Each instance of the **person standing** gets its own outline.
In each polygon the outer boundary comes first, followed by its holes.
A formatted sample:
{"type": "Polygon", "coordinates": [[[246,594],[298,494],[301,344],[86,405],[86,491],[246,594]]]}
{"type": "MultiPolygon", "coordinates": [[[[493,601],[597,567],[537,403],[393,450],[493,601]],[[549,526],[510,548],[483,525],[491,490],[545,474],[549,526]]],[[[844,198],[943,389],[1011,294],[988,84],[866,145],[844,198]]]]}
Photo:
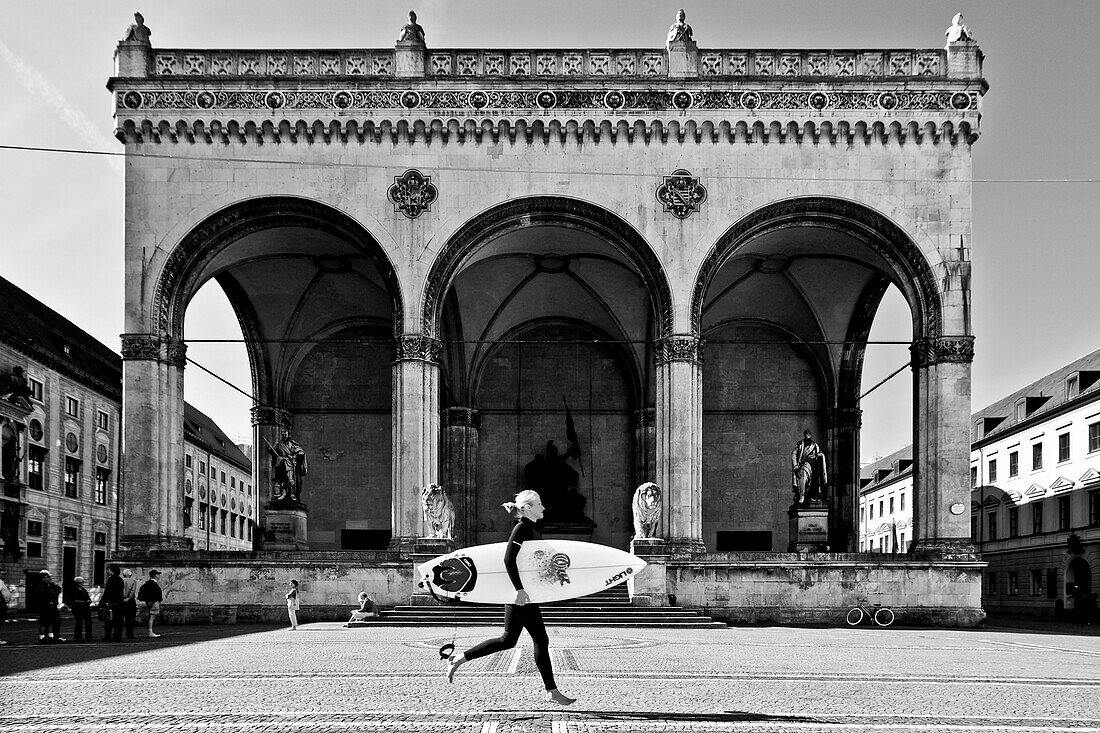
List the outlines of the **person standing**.
{"type": "MultiPolygon", "coordinates": [[[[0,577],[0,631],[3,630],[8,610],[13,600],[13,595],[11,590],[4,580],[0,577]]],[[[0,639],[0,645],[6,645],[7,641],[0,639]]]]}
{"type": "Polygon", "coordinates": [[[74,615],[75,625],[73,638],[75,642],[93,641],[92,630],[91,603],[90,595],[85,586],[85,579],[81,576],[75,576],[69,596],[68,604],[74,615]]]}
{"type": "Polygon", "coordinates": [[[35,590],[35,598],[39,611],[39,644],[62,642],[67,641],[59,635],[61,622],[59,607],[59,598],[62,592],[61,586],[54,582],[49,571],[44,569],[40,573],[40,580],[35,590]]]}
{"type": "Polygon", "coordinates": [[[297,612],[300,608],[299,587],[298,581],[293,579],[289,581],[290,589],[286,594],[286,598],[288,614],[291,626],[291,630],[297,630],[298,626],[297,616],[297,612]]]}
{"type": "Polygon", "coordinates": [[[549,648],[549,641],[539,605],[531,603],[520,578],[517,561],[519,552],[524,542],[540,538],[535,525],[544,516],[544,509],[539,494],[532,490],[525,490],[516,495],[515,502],[507,502],[503,506],[517,521],[511,533],[504,555],[504,566],[516,592],[515,602],[505,606],[505,632],[499,637],[484,641],[463,653],[451,656],[448,661],[447,680],[452,683],[456,670],[465,662],[515,647],[523,629],[527,630],[534,644],[534,659],[545,688],[544,697],[546,701],[564,705],[572,704],[575,700],[564,695],[558,690],[554,679],[549,648]]]}
{"type": "Polygon", "coordinates": [[[154,622],[160,611],[160,605],[163,598],[162,590],[157,579],[160,574],[159,570],[154,569],[149,571],[149,579],[143,583],[137,594],[137,601],[144,603],[148,616],[148,638],[159,638],[160,634],[154,633],[154,622]]]}
{"type": "Polygon", "coordinates": [[[120,576],[120,569],[118,565],[110,564],[107,568],[108,574],[104,587],[104,591],[100,599],[100,606],[106,608],[107,614],[104,623],[104,630],[103,641],[122,641],[123,580],[120,576]]]}
{"type": "Polygon", "coordinates": [[[133,571],[128,568],[122,571],[122,580],[123,584],[120,623],[124,626],[126,638],[133,639],[137,613],[137,580],[133,575],[133,571]]]}

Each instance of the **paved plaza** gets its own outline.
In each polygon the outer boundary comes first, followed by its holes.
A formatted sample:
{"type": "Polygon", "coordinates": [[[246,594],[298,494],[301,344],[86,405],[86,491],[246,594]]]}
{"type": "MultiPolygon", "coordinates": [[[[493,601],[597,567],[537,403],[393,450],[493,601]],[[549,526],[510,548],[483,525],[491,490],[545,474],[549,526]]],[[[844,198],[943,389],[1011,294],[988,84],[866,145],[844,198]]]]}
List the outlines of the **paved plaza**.
{"type": "MultiPolygon", "coordinates": [[[[450,628],[344,628],[338,623],[307,623],[297,631],[267,626],[168,626],[160,639],[139,638],[118,643],[35,645],[33,625],[24,621],[4,629],[9,645],[0,648],[0,732],[231,731],[438,731],[575,733],[605,731],[1100,731],[1100,639],[1093,628],[1037,631],[1006,627],[977,630],[745,627],[720,630],[606,629],[550,629],[559,687],[579,701],[564,709],[543,702],[526,634],[516,650],[468,663],[448,686],[436,649],[455,632],[450,628]]],[[[460,650],[495,631],[492,627],[460,628],[456,641],[460,650]]]]}

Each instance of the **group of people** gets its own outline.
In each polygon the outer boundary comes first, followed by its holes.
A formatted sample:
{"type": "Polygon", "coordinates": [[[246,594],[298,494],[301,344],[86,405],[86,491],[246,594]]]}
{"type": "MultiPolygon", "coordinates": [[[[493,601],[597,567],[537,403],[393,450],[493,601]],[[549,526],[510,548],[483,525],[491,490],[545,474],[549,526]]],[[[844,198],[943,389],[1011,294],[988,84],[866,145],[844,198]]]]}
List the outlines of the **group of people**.
{"type": "MultiPolygon", "coordinates": [[[[104,629],[102,641],[122,641],[124,631],[127,638],[133,638],[139,607],[143,607],[147,616],[148,638],[157,638],[161,635],[154,631],[154,622],[159,614],[163,593],[158,581],[159,570],[150,570],[148,579],[139,587],[132,571],[112,564],[107,566],[107,576],[103,593],[95,607],[104,629]]],[[[38,644],[60,643],[70,641],[61,635],[61,609],[70,608],[74,619],[73,642],[94,641],[92,627],[93,601],[82,576],[74,576],[68,589],[63,589],[48,570],[39,571],[39,580],[32,590],[34,605],[38,610],[38,644]]],[[[0,582],[0,626],[2,624],[11,600],[11,592],[5,583],[0,582]]],[[[7,643],[0,639],[0,645],[7,643]]]]}

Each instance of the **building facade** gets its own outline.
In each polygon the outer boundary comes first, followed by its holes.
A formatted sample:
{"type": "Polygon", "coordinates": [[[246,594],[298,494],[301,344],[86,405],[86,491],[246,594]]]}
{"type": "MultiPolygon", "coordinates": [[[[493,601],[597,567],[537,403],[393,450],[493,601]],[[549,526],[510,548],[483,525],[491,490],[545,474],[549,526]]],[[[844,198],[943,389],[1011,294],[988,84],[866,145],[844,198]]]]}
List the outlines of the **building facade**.
{"type": "MultiPolygon", "coordinates": [[[[0,389],[0,429],[3,439],[3,508],[0,517],[0,578],[16,589],[18,606],[46,568],[66,586],[78,574],[93,591],[104,584],[106,562],[118,548],[120,458],[122,361],[118,355],[59,314],[8,281],[0,277],[0,385],[15,386],[25,379],[26,391],[0,389]]],[[[187,427],[184,444],[186,481],[180,487],[180,504],[191,509],[186,536],[192,549],[251,550],[254,518],[250,459],[206,416],[186,403],[187,427]]]]}
{"type": "MultiPolygon", "coordinates": [[[[982,597],[986,610],[1017,615],[1084,617],[1094,614],[1100,555],[1100,349],[1003,398],[972,416],[971,495],[968,511],[973,539],[988,567],[983,574],[982,597]]],[[[906,532],[913,521],[905,497],[912,492],[911,447],[864,468],[860,507],[860,548],[869,552],[906,552],[906,532]]]]}
{"type": "MultiPolygon", "coordinates": [[[[254,444],[275,443],[285,430],[314,457],[300,512],[309,551],[413,551],[428,531],[420,507],[420,489],[440,483],[455,504],[454,542],[472,544],[501,540],[510,526],[499,505],[525,486],[541,488],[559,532],[625,548],[632,538],[631,498],[637,485],[652,480],[663,489],[662,539],[673,561],[686,563],[677,598],[705,598],[693,564],[705,558],[742,571],[736,552],[782,552],[789,544],[791,500],[790,450],[806,428],[818,436],[831,468],[822,546],[855,551],[861,368],[867,336],[885,289],[896,285],[913,312],[916,435],[913,542],[931,563],[973,562],[966,518],[946,510],[966,496],[971,335],[969,310],[971,148],[978,136],[984,83],[981,51],[967,28],[953,24],[944,49],[702,49],[679,20],[662,49],[429,49],[422,26],[411,21],[390,49],[154,49],[144,31],[118,43],[112,89],[117,136],[127,152],[126,322],[122,345],[128,464],[122,543],[136,553],[187,547],[181,486],[186,305],[198,288],[215,278],[236,310],[252,368],[254,444]]],[[[271,466],[257,460],[253,484],[264,493],[257,520],[264,529],[271,466]]],[[[973,595],[963,583],[942,607],[969,609],[973,595]]]]}

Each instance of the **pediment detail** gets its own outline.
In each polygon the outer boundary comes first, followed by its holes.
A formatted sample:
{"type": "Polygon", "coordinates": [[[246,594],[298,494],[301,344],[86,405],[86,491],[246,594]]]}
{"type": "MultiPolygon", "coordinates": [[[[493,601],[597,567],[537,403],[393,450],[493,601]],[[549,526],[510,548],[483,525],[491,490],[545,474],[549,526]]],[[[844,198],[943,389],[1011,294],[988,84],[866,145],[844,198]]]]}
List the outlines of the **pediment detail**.
{"type": "Polygon", "coordinates": [[[1095,469],[1090,468],[1080,477],[1079,482],[1083,484],[1098,482],[1100,482],[1100,473],[1095,469]]]}
{"type": "Polygon", "coordinates": [[[1047,492],[1046,488],[1038,484],[1034,484],[1025,492],[1025,496],[1030,499],[1039,498],[1045,496],[1047,492]]]}
{"type": "Polygon", "coordinates": [[[1072,481],[1063,476],[1061,476],[1053,482],[1050,487],[1051,491],[1056,493],[1070,490],[1074,488],[1075,482],[1072,481]]]}

